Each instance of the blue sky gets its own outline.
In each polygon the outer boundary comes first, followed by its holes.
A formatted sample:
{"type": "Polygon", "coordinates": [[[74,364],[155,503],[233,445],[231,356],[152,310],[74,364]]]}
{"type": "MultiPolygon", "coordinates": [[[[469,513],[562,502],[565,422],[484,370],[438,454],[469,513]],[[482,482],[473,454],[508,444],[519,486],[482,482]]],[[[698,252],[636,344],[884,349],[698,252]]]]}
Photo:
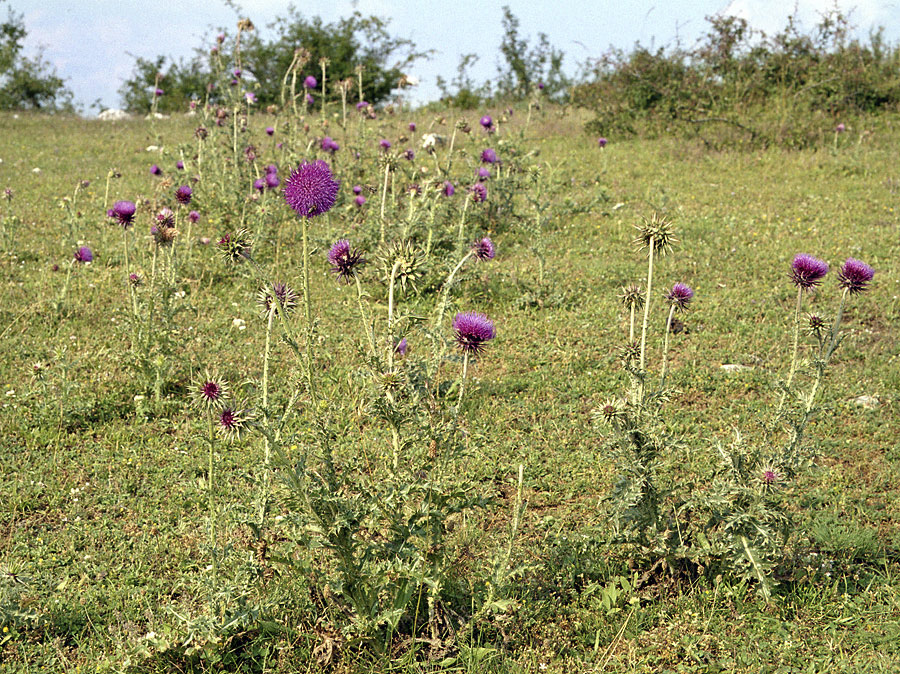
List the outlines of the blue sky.
{"type": "MultiPolygon", "coordinates": [[[[578,64],[601,55],[611,46],[628,49],[636,43],[659,46],[671,44],[677,39],[689,46],[706,31],[706,16],[722,13],[745,17],[755,28],[772,33],[782,28],[795,7],[804,27],[813,27],[822,13],[836,6],[833,0],[695,0],[688,2],[665,0],[444,0],[304,0],[301,11],[305,17],[320,16],[328,23],[356,11],[389,19],[391,35],[412,39],[420,49],[435,49],[435,56],[411,69],[421,82],[411,97],[420,102],[437,97],[436,76],[442,73],[448,81],[454,75],[460,55],[475,52],[482,57],[471,72],[475,81],[496,77],[502,31],[502,5],[509,5],[520,21],[520,35],[534,39],[540,31],[548,34],[551,44],[565,52],[567,73],[576,73],[578,64]]],[[[117,90],[132,71],[134,56],[151,57],[158,55],[186,57],[219,27],[234,28],[238,14],[220,0],[0,0],[0,10],[5,16],[6,6],[23,15],[29,33],[25,48],[30,55],[42,48],[44,58],[54,65],[85,109],[98,98],[106,108],[120,104],[117,90]]],[[[858,0],[839,3],[863,36],[874,26],[883,26],[889,43],[900,44],[900,0],[858,0]]],[[[261,29],[286,12],[287,3],[280,0],[238,0],[234,3],[261,29]]]]}

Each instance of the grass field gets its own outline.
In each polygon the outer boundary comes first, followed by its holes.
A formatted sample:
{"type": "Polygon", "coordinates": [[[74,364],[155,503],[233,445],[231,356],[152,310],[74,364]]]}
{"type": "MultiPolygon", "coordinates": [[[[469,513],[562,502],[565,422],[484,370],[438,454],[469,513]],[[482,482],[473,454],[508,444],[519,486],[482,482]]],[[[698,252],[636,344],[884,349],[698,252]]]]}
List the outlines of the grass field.
{"type": "MultiPolygon", "coordinates": [[[[807,151],[712,152],[695,139],[614,139],[601,151],[577,114],[550,109],[531,123],[522,142],[551,183],[549,218],[539,236],[511,215],[485,222],[498,253],[491,262],[470,267],[452,306],[486,312],[495,322],[498,336],[471,370],[461,413],[465,451],[454,467],[492,503],[452,522],[457,566],[476,576],[507,542],[521,464],[525,507],[509,563],[519,569],[501,611],[437,658],[401,648],[344,647],[327,662],[335,671],[650,672],[892,672],[900,670],[900,356],[900,204],[899,129],[894,118],[848,121],[849,132],[807,151]],[[727,443],[738,427],[753,441],[788,366],[795,290],[790,281],[791,258],[809,252],[837,267],[850,255],[877,269],[871,289],[847,305],[846,338],[829,370],[823,409],[808,432],[818,460],[795,485],[798,530],[771,603],[764,602],[749,583],[704,574],[640,584],[626,553],[610,544],[607,500],[615,475],[590,411],[627,384],[617,353],[628,332],[619,289],[645,275],[644,256],[633,248],[634,225],[655,211],[665,212],[677,227],[680,244],[656,269],[659,290],[683,280],[697,293],[682,330],[671,338],[669,424],[686,448],[670,458],[672,470],[703,473],[717,439],[727,443]],[[537,236],[545,253],[546,285],[538,287],[537,236]],[[722,364],[748,366],[731,373],[722,364]]],[[[226,269],[213,247],[196,244],[182,263],[178,343],[159,402],[129,368],[128,298],[121,229],[104,212],[115,199],[157,198],[158,180],[147,172],[153,162],[175,175],[176,148],[191,141],[196,122],[187,118],[109,123],[76,119],[0,116],[0,186],[14,192],[2,208],[0,335],[0,569],[0,668],[5,672],[319,671],[329,634],[304,576],[282,573],[277,563],[264,582],[246,582],[241,565],[255,554],[247,525],[265,451],[259,434],[215,450],[218,563],[209,562],[207,456],[202,419],[190,405],[189,386],[209,367],[250,392],[260,379],[266,325],[252,302],[258,288],[246,268],[226,269]],[[256,606],[260,612],[217,640],[215,606],[256,606]],[[95,260],[73,269],[64,300],[60,299],[76,245],[90,246],[95,260]],[[104,204],[107,173],[119,170],[104,204]]],[[[357,349],[355,290],[335,283],[323,256],[337,237],[362,238],[364,226],[349,199],[309,229],[315,262],[310,291],[319,309],[317,354],[325,395],[348,396],[346,377],[357,349]]],[[[268,228],[255,251],[281,277],[299,284],[300,228],[285,205],[273,201],[260,219],[268,228]]],[[[386,429],[348,421],[343,449],[376,459],[387,445],[386,429]]],[[[288,506],[275,481],[271,549],[289,557],[288,506]]],[[[297,374],[290,351],[275,349],[270,366],[273,390],[286,390],[297,374]]],[[[143,273],[149,273],[149,218],[141,210],[131,251],[143,273]]],[[[219,214],[194,224],[193,237],[220,238],[228,226],[219,214]]],[[[834,278],[808,299],[810,310],[834,312],[834,278]]],[[[381,136],[395,138],[408,121],[431,122],[407,112],[403,118],[379,120],[381,136]]],[[[651,352],[660,353],[665,316],[660,316],[651,335],[651,352]]],[[[316,413],[300,403],[295,423],[301,428],[316,413]]],[[[532,212],[520,194],[515,213],[532,212]]],[[[366,205],[376,220],[378,196],[366,205]]]]}

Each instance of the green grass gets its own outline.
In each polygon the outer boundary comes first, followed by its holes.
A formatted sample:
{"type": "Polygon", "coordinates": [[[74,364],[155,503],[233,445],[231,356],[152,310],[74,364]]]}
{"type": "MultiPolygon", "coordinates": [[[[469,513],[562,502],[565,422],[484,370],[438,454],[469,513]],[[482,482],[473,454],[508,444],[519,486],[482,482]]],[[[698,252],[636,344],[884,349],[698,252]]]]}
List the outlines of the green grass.
{"type": "MultiPolygon", "coordinates": [[[[336,660],[337,671],[450,671],[783,672],[891,672],[900,667],[900,453],[896,409],[900,378],[897,328],[900,285],[897,145],[900,133],[887,118],[869,120],[866,135],[841,137],[841,146],[798,152],[709,153],[698,142],[613,140],[602,152],[580,129],[584,120],[550,111],[529,130],[529,144],[560,185],[554,198],[584,202],[607,195],[590,213],[556,217],[547,226],[547,270],[552,290],[535,302],[522,299],[539,272],[529,239],[514,222],[497,223],[497,259],[472,271],[457,306],[485,311],[496,321],[499,337],[477,367],[464,404],[470,460],[463,467],[497,503],[458,530],[471,569],[487,563],[507,536],[517,467],[524,463],[527,507],[512,561],[525,566],[508,610],[449,662],[388,662],[367,651],[344,650],[336,660]],[[691,449],[675,460],[703,470],[704,450],[739,427],[754,441],[756,424],[777,398],[772,383],[786,372],[794,291],[787,276],[792,255],[807,251],[837,266],[846,256],[860,257],[878,270],[871,291],[852,301],[844,317],[848,336],[828,374],[828,406],[809,431],[819,450],[817,468],[802,480],[794,577],[780,584],[773,605],[765,605],[751,587],[716,578],[633,589],[626,559],[603,543],[610,530],[604,500],[614,473],[600,450],[602,433],[591,425],[590,410],[626,383],[615,353],[628,326],[616,297],[622,284],[641,281],[643,260],[631,245],[634,224],[657,208],[676,222],[682,244],[657,267],[657,288],[684,280],[698,293],[684,332],[671,340],[671,381],[680,392],[670,407],[670,423],[691,449]],[[864,393],[880,399],[877,409],[864,409],[852,401],[864,393]],[[728,375],[719,366],[736,362],[753,368],[728,375]]],[[[7,620],[0,636],[0,663],[6,672],[176,671],[185,666],[153,651],[147,633],[175,644],[186,637],[184,618],[204,615],[207,598],[224,588],[243,587],[238,561],[253,554],[244,521],[262,460],[262,441],[239,443],[220,452],[217,461],[221,540],[234,548],[221,580],[211,580],[207,555],[206,456],[186,394],[191,374],[213,366],[234,383],[259,377],[264,328],[252,303],[255,283],[225,269],[211,248],[198,247],[185,274],[186,310],[179,318],[183,338],[163,407],[152,410],[124,362],[128,342],[120,228],[107,224],[102,203],[107,171],[118,167],[109,200],[153,194],[149,164],[174,165],[174,147],[190,138],[195,123],[182,119],[117,123],[7,115],[0,117],[0,186],[13,188],[12,211],[23,224],[4,220],[0,309],[0,563],[28,579],[16,605],[41,617],[37,622],[7,620]],[[61,319],[52,311],[73,249],[59,202],[82,180],[92,181],[79,195],[77,237],[95,250],[96,261],[75,273],[61,319]],[[49,365],[45,384],[32,377],[36,360],[49,365]],[[168,155],[146,153],[159,134],[168,155]]],[[[275,607],[273,625],[255,625],[193,671],[216,671],[215,657],[232,655],[224,669],[281,672],[319,671],[311,650],[323,641],[308,588],[276,578],[257,593],[275,607]]],[[[329,372],[340,372],[355,353],[353,293],[336,285],[321,264],[313,280],[329,372]]],[[[299,233],[287,227],[261,244],[259,255],[292,280],[299,276],[299,233]]],[[[342,212],[315,224],[312,237],[321,254],[334,238],[355,232],[352,214],[342,212]]],[[[276,391],[292,376],[290,355],[277,351],[271,368],[276,391]]],[[[833,312],[833,278],[810,306],[833,312]]],[[[194,233],[216,238],[224,230],[204,217],[194,233]]],[[[385,134],[398,134],[400,119],[387,121],[385,134]]],[[[658,354],[662,325],[650,343],[658,354]]],[[[326,385],[341,391],[340,374],[326,385]]]]}

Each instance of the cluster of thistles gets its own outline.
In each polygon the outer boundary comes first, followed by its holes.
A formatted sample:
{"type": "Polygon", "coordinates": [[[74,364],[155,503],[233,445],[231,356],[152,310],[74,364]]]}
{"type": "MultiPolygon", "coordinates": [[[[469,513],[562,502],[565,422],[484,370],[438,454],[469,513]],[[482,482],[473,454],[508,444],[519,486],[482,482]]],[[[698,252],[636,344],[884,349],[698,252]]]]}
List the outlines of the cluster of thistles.
{"type": "MultiPolygon", "coordinates": [[[[808,290],[820,284],[829,271],[829,265],[824,261],[806,253],[800,253],[795,256],[791,264],[792,272],[791,277],[793,282],[802,290],[808,290]]],[[[857,294],[866,290],[874,275],[874,269],[865,263],[854,258],[847,258],[838,274],[840,286],[851,294],[857,294]]]]}
{"type": "Polygon", "coordinates": [[[217,432],[230,442],[240,438],[252,425],[254,415],[251,410],[241,409],[241,406],[229,400],[229,388],[226,382],[215,375],[211,375],[207,372],[204,378],[191,388],[191,396],[194,404],[203,409],[214,418],[217,432]]]}

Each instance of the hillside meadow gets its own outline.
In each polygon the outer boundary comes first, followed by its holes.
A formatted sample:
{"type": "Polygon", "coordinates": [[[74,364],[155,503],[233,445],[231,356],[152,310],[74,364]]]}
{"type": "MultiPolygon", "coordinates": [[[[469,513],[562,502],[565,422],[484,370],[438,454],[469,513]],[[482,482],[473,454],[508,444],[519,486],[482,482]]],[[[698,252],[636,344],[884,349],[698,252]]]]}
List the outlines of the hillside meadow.
{"type": "MultiPolygon", "coordinates": [[[[202,179],[194,183],[199,117],[104,122],[61,116],[0,115],[0,229],[0,666],[7,672],[366,672],[892,672],[900,669],[900,336],[900,165],[900,128],[894,115],[847,121],[843,133],[823,128],[821,143],[806,150],[713,151],[699,137],[614,138],[601,148],[578,112],[546,105],[543,110],[490,111],[501,122],[493,135],[479,128],[480,112],[406,111],[345,125],[312,119],[309,131],[259,113],[208,141],[202,179]],[[656,212],[671,221],[678,243],[656,263],[647,346],[651,368],[658,371],[666,320],[662,294],[677,281],[695,292],[668,339],[667,433],[679,440],[662,460],[668,484],[695,487],[737,433],[765,451],[764,425],[790,367],[796,289],[790,280],[793,257],[808,252],[832,266],[826,281],[803,296],[803,310],[834,317],[840,293],[835,275],[848,256],[876,269],[869,289],[852,297],[843,312],[843,332],[805,438],[813,462],[779,486],[794,522],[783,556],[769,568],[773,591],[766,599],[755,580],[710,564],[654,565],[617,539],[611,499],[618,469],[606,448],[613,432],[591,413],[629,387],[619,350],[628,340],[629,316],[620,299],[623,286],[646,283],[646,253],[633,245],[638,226],[656,212]],[[333,455],[305,453],[321,436],[331,439],[342,483],[322,504],[344,499],[384,513],[438,469],[466,507],[441,506],[440,538],[409,571],[384,560],[377,597],[444,554],[440,587],[421,582],[390,612],[362,621],[345,577],[331,578],[333,540],[295,515],[305,509],[299,463],[333,455]],[[428,360],[426,318],[446,287],[445,347],[429,408],[450,410],[431,427],[391,446],[392,417],[373,403],[380,385],[392,403],[399,386],[386,374],[373,386],[362,372],[373,366],[359,312],[382,330],[395,306],[379,261],[394,236],[436,252],[397,300],[412,365],[428,360]],[[245,226],[253,235],[253,262],[302,296],[305,231],[279,192],[252,188],[266,164],[277,163],[282,182],[304,158],[328,160],[342,183],[335,208],[308,221],[309,295],[316,319],[295,335],[272,327],[277,309],[256,306],[260,283],[249,260],[230,265],[215,242],[245,226]],[[247,432],[217,440],[212,413],[195,403],[204,378],[222,382],[246,404],[247,432]],[[450,320],[455,312],[484,312],[497,335],[472,360],[453,344],[450,320]],[[364,291],[336,277],[326,256],[340,238],[362,248],[364,291]],[[464,243],[488,236],[497,254],[461,268],[458,285],[441,283],[458,259],[457,228],[464,243]],[[438,176],[455,181],[457,195],[418,207],[404,186],[438,176]],[[157,208],[166,205],[179,217],[175,253],[164,253],[149,231],[157,208]],[[190,229],[171,194],[181,184],[193,184],[199,218],[190,229]],[[490,166],[486,201],[480,205],[464,187],[479,166],[490,166]],[[138,203],[133,228],[124,228],[105,212],[119,199],[138,203]],[[429,433],[455,438],[445,460],[428,459],[429,433]],[[434,461],[394,488],[392,480],[412,456],[434,461]],[[381,137],[415,158],[379,159],[381,137]],[[428,131],[445,139],[433,158],[421,145],[428,131]],[[167,293],[144,325],[144,304],[152,292],[167,293]],[[327,131],[342,147],[328,155],[318,143],[327,131]],[[499,164],[477,159],[486,145],[498,148],[499,164]],[[91,248],[90,263],[72,262],[81,246],[91,248]],[[445,162],[455,136],[456,168],[445,162]],[[168,261],[155,288],[148,281],[168,261]],[[356,206],[353,184],[368,201],[356,206]]],[[[381,555],[392,533],[359,523],[381,555]]]]}

